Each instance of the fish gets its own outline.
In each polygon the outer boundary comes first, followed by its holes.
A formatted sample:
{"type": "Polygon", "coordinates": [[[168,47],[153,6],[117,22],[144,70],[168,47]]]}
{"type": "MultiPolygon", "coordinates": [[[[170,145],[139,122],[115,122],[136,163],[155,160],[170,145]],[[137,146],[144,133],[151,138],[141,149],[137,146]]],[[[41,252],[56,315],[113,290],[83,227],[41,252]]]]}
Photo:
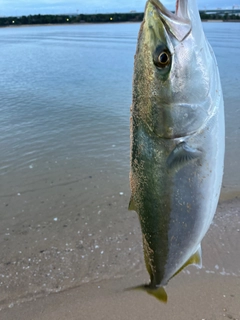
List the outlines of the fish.
{"type": "Polygon", "coordinates": [[[159,0],[147,0],[143,21],[140,28],[135,56],[130,124],[130,184],[131,194],[129,210],[134,210],[138,214],[141,230],[145,264],[150,278],[149,284],[134,287],[145,291],[163,302],[167,302],[166,286],[170,280],[191,263],[201,269],[202,263],[201,242],[209,228],[216,210],[221,188],[224,166],[225,140],[224,103],[218,67],[214,53],[204,34],[196,0],[177,0],[175,13],[170,12],[159,0]]]}

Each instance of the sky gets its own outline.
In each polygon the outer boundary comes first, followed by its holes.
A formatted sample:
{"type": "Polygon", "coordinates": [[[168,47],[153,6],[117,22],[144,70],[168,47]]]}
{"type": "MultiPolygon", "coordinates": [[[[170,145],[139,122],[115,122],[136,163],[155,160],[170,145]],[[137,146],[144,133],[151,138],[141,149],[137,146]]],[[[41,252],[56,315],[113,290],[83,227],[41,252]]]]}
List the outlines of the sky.
{"type": "MultiPolygon", "coordinates": [[[[146,0],[0,0],[0,16],[17,16],[35,14],[54,14],[85,13],[98,13],[129,12],[133,10],[140,12],[144,11],[146,0]]],[[[198,0],[199,9],[233,8],[231,6],[238,4],[240,9],[240,0],[198,0]]],[[[175,0],[162,0],[162,2],[169,10],[174,10],[175,6],[175,0]]]]}

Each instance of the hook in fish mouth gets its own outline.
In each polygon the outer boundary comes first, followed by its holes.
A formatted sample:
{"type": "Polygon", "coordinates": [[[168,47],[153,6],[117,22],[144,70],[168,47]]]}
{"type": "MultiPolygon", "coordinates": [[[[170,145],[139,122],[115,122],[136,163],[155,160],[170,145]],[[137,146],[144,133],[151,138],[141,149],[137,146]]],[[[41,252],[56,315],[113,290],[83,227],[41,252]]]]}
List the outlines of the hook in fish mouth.
{"type": "Polygon", "coordinates": [[[189,17],[188,10],[188,1],[190,0],[177,0],[176,3],[176,12],[175,14],[170,11],[158,0],[149,0],[148,3],[151,3],[157,11],[160,17],[160,18],[164,24],[170,32],[177,40],[181,42],[182,41],[188,36],[192,29],[192,26],[191,21],[189,17]]]}

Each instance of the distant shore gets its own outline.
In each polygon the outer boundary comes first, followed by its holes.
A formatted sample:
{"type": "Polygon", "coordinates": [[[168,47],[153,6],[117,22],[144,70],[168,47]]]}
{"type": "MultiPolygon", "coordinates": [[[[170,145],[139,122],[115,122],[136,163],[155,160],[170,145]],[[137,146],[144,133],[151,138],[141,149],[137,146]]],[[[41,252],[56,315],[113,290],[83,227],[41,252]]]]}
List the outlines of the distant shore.
{"type": "MultiPolygon", "coordinates": [[[[0,27],[11,27],[26,26],[51,25],[55,25],[86,24],[112,23],[124,23],[141,22],[143,21],[144,13],[131,12],[131,13],[90,14],[68,15],[39,15],[20,16],[0,17],[0,27]]],[[[227,13],[223,15],[218,13],[208,14],[204,12],[200,11],[200,16],[203,22],[240,22],[240,16],[236,14],[232,13],[232,14],[227,13]]]]}

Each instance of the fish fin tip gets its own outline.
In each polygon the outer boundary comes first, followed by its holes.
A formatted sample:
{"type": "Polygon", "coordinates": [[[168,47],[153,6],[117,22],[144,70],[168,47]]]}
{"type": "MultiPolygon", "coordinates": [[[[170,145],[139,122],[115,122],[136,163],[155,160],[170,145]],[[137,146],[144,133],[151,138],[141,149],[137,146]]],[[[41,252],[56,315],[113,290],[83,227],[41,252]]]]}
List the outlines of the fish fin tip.
{"type": "Polygon", "coordinates": [[[128,291],[135,290],[137,290],[144,291],[148,293],[148,294],[153,296],[158,300],[164,303],[167,303],[168,297],[166,292],[163,286],[160,287],[152,288],[148,285],[140,285],[138,286],[125,289],[128,291]]]}
{"type": "Polygon", "coordinates": [[[164,303],[167,303],[168,297],[166,292],[164,288],[165,287],[158,287],[160,288],[152,289],[146,289],[147,293],[154,296],[155,298],[164,303]]]}
{"type": "Polygon", "coordinates": [[[189,262],[188,265],[193,264],[191,265],[195,265],[200,268],[202,267],[202,253],[201,246],[200,244],[196,252],[192,255],[188,261],[189,262]]]}
{"type": "Polygon", "coordinates": [[[167,160],[167,165],[169,169],[181,167],[188,162],[200,157],[201,153],[202,152],[197,149],[193,148],[189,146],[188,146],[186,142],[180,142],[170,154],[167,160]]]}
{"type": "Polygon", "coordinates": [[[197,250],[183,265],[171,278],[175,277],[178,274],[186,267],[190,265],[194,265],[198,267],[198,268],[202,268],[202,257],[201,246],[200,244],[197,250]]]}
{"type": "Polygon", "coordinates": [[[128,208],[129,211],[136,211],[136,207],[132,196],[131,196],[128,208]]]}

